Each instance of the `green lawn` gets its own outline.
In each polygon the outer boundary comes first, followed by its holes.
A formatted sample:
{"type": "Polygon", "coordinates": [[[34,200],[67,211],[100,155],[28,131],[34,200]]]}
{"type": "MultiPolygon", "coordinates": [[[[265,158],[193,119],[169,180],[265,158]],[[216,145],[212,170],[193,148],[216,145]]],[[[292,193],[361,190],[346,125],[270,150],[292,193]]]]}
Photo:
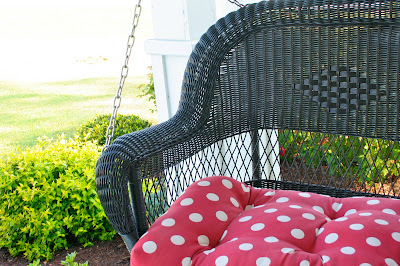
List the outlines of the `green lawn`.
{"type": "MultiPolygon", "coordinates": [[[[93,78],[73,81],[30,84],[19,84],[0,81],[0,122],[0,154],[12,150],[31,146],[36,143],[37,138],[43,136],[54,137],[63,133],[67,136],[72,136],[79,126],[99,114],[106,114],[111,113],[113,100],[118,84],[118,78],[93,78]]],[[[145,98],[138,97],[141,93],[137,85],[146,82],[146,77],[134,77],[126,80],[119,113],[137,115],[154,123],[158,122],[156,112],[150,112],[156,107],[145,98]]]]}

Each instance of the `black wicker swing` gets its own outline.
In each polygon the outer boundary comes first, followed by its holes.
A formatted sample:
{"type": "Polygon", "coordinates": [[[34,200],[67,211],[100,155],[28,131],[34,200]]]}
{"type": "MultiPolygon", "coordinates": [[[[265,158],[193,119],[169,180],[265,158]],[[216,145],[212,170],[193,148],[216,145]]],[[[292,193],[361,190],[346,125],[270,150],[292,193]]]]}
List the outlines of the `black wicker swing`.
{"type": "Polygon", "coordinates": [[[169,208],[186,187],[204,177],[223,174],[256,187],[319,193],[339,198],[356,196],[400,198],[400,145],[400,4],[397,0],[381,1],[354,1],[350,0],[314,1],[277,0],[248,5],[220,20],[205,33],[194,49],[184,74],[180,104],[176,115],[168,121],[144,130],[117,138],[102,154],[96,166],[96,186],[105,211],[114,228],[123,238],[129,250],[148,229],[151,224],[169,208]]]}

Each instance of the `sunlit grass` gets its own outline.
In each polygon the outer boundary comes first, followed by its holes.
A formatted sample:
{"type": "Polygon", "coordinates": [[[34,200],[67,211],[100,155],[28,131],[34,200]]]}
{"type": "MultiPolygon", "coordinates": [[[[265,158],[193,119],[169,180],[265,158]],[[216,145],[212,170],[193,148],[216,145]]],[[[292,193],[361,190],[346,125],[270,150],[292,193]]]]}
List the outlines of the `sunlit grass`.
{"type": "MultiPolygon", "coordinates": [[[[79,126],[99,114],[107,114],[111,113],[118,82],[117,78],[92,78],[83,80],[30,84],[19,84],[7,82],[0,82],[0,122],[0,154],[18,148],[24,148],[34,145],[38,137],[44,136],[53,137],[62,134],[71,137],[79,126]]],[[[134,77],[127,80],[123,92],[121,105],[119,113],[126,114],[134,114],[153,123],[157,123],[156,113],[150,111],[156,107],[144,98],[138,96],[142,94],[137,84],[146,82],[146,77],[134,77]]]]}

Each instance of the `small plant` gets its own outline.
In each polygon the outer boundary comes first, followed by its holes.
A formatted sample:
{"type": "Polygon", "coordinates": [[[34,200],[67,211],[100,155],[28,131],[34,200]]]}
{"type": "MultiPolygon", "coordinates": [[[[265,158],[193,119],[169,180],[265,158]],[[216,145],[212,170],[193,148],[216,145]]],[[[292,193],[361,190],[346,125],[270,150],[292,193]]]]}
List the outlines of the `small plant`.
{"type": "MultiPolygon", "coordinates": [[[[79,263],[75,262],[76,252],[74,252],[69,254],[68,254],[65,261],[61,261],[61,264],[64,266],[89,266],[88,261],[87,261],[84,263],[79,263]]],[[[29,264],[28,266],[41,266],[40,261],[40,259],[38,259],[29,264]]]]}
{"type": "Polygon", "coordinates": [[[66,256],[66,260],[65,261],[61,261],[61,264],[64,266],[88,266],[88,261],[87,261],[84,263],[83,264],[75,262],[76,252],[72,252],[74,253],[69,254],[66,256]]]}
{"type": "Polygon", "coordinates": [[[40,259],[38,259],[34,261],[29,264],[28,266],[41,266],[40,261],[40,259]]]}
{"type": "MultiPolygon", "coordinates": [[[[147,97],[147,99],[155,104],[156,97],[155,96],[155,89],[154,84],[153,73],[151,72],[147,74],[148,82],[144,84],[140,84],[139,87],[142,90],[143,94],[138,96],[142,97],[147,97]]],[[[152,71],[152,66],[148,67],[149,70],[152,71]]],[[[153,109],[152,111],[154,111],[153,109]]]]}
{"type": "MultiPolygon", "coordinates": [[[[109,125],[110,115],[98,115],[96,118],[90,121],[79,127],[76,134],[79,140],[84,141],[96,141],[101,146],[105,144],[106,138],[106,131],[109,125]]],[[[125,134],[144,129],[151,126],[150,122],[139,117],[134,115],[118,115],[116,119],[114,135],[114,138],[121,136],[125,134]]]]}

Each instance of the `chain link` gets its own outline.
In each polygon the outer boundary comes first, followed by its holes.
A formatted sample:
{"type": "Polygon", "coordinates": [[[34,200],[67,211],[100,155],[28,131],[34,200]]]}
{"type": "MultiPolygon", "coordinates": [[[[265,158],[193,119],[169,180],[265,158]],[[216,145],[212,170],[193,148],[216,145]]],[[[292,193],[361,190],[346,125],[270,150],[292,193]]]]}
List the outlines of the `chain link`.
{"type": "Polygon", "coordinates": [[[121,101],[122,90],[124,86],[129,70],[128,64],[135,41],[135,32],[138,25],[141,13],[142,8],[141,4],[141,0],[138,1],[135,7],[134,14],[132,30],[127,41],[127,45],[124,62],[123,66],[121,70],[121,74],[117,92],[114,98],[112,114],[109,121],[109,125],[107,129],[106,135],[106,139],[104,147],[102,149],[102,153],[109,146],[114,136],[116,119],[119,107],[120,107],[121,101]]]}
{"type": "Polygon", "coordinates": [[[228,0],[229,2],[234,4],[238,6],[240,8],[244,7],[246,5],[241,4],[239,1],[235,0],[228,0]]]}

